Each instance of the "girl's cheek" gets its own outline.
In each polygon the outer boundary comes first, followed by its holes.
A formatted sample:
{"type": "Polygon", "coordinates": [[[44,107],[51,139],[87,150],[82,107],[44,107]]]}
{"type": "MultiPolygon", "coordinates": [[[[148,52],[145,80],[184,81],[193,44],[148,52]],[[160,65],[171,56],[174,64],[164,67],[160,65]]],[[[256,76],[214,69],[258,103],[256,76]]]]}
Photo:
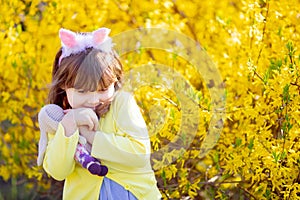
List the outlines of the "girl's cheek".
{"type": "Polygon", "coordinates": [[[103,98],[106,100],[111,98],[113,95],[114,91],[108,91],[108,92],[104,94],[103,98]]]}
{"type": "Polygon", "coordinates": [[[103,101],[105,101],[107,99],[108,95],[107,94],[103,94],[99,96],[101,97],[99,99],[103,101]]]}

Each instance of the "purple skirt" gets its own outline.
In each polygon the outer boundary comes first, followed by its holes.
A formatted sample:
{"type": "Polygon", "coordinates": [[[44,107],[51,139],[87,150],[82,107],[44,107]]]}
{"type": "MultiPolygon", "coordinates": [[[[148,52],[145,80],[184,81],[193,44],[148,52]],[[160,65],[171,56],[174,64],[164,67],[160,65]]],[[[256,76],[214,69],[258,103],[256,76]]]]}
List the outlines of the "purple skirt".
{"type": "Polygon", "coordinates": [[[117,183],[105,177],[104,177],[100,192],[99,199],[100,200],[137,200],[137,199],[131,192],[127,190],[123,187],[117,183]]]}

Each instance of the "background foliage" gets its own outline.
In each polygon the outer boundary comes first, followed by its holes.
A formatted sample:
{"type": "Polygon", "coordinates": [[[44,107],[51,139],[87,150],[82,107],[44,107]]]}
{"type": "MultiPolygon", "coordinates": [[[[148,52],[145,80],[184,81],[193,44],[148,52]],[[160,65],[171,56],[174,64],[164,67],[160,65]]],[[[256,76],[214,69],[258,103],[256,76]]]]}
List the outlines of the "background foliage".
{"type": "MultiPolygon", "coordinates": [[[[300,54],[297,48],[300,43],[300,1],[258,0],[190,1],[178,0],[147,1],[123,0],[80,1],[44,0],[1,0],[0,13],[0,82],[0,136],[0,199],[17,199],[22,197],[28,199],[60,199],[62,183],[54,181],[45,174],[42,169],[36,167],[37,144],[39,137],[37,114],[45,102],[50,81],[51,68],[54,56],[59,47],[58,30],[63,27],[76,31],[91,31],[102,26],[112,29],[111,36],[127,30],[142,27],[159,27],[175,30],[188,36],[202,45],[210,56],[222,75],[226,90],[226,119],[218,144],[205,158],[199,158],[200,145],[208,128],[210,119],[210,98],[205,84],[188,62],[178,57],[156,50],[147,50],[123,57],[126,70],[149,62],[166,64],[183,75],[193,88],[191,95],[198,104],[200,119],[197,135],[187,151],[183,152],[179,149],[165,154],[162,159],[169,159],[180,154],[180,158],[168,166],[160,167],[163,160],[153,160],[159,187],[165,199],[297,199],[300,194],[299,155],[300,109],[300,82],[299,73],[300,54]]],[[[181,121],[180,103],[173,92],[159,87],[142,87],[135,94],[151,133],[154,123],[159,131],[151,137],[153,151],[157,150],[166,144],[178,131],[181,121]],[[165,115],[151,115],[151,105],[159,105],[165,115]]]]}

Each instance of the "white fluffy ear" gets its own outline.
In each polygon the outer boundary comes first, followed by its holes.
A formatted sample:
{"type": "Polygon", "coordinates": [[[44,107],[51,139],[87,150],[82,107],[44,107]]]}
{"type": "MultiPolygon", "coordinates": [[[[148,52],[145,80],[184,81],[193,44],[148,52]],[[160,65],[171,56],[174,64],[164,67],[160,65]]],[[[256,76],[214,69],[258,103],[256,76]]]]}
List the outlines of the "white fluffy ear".
{"type": "Polygon", "coordinates": [[[76,37],[76,33],[73,32],[69,30],[61,28],[59,31],[59,36],[63,45],[65,45],[67,47],[71,48],[77,45],[76,37]]]}
{"type": "Polygon", "coordinates": [[[108,36],[111,30],[107,28],[101,28],[97,30],[92,33],[93,37],[93,41],[95,45],[96,44],[98,45],[104,42],[108,36]]]}

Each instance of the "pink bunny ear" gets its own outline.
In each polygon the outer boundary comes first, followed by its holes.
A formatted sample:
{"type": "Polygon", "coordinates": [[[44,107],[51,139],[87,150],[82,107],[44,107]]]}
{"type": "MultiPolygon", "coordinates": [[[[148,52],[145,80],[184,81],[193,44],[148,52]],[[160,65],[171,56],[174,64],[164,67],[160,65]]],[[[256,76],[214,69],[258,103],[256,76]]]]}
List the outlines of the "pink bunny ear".
{"type": "Polygon", "coordinates": [[[77,45],[75,44],[77,43],[75,38],[76,34],[73,32],[69,30],[61,28],[59,31],[59,36],[63,44],[68,47],[71,48],[77,45]]]}
{"type": "Polygon", "coordinates": [[[93,32],[93,42],[96,44],[101,44],[107,37],[110,32],[110,29],[106,28],[101,28],[93,32]]]}

